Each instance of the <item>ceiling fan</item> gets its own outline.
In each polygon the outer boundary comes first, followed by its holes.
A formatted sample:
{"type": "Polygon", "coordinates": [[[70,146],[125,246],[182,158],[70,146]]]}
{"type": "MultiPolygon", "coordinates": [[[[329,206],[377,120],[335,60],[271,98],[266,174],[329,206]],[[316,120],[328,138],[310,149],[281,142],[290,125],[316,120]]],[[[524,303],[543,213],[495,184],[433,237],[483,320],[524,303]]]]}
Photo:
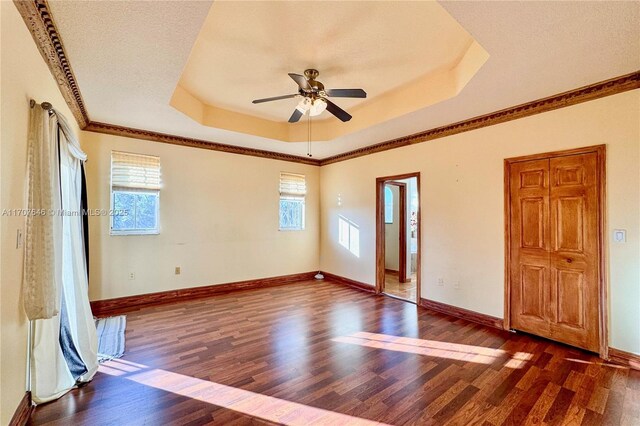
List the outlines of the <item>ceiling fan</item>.
{"type": "Polygon", "coordinates": [[[345,122],[350,120],[352,116],[328,99],[328,97],[361,98],[366,98],[367,94],[363,89],[330,89],[326,90],[323,84],[315,79],[319,76],[319,71],[315,69],[306,69],[303,75],[292,73],[287,74],[298,84],[298,93],[254,100],[252,103],[256,104],[301,96],[303,97],[297,106],[288,121],[292,123],[298,122],[303,115],[308,112],[310,116],[315,116],[321,114],[325,109],[342,121],[345,122]]]}

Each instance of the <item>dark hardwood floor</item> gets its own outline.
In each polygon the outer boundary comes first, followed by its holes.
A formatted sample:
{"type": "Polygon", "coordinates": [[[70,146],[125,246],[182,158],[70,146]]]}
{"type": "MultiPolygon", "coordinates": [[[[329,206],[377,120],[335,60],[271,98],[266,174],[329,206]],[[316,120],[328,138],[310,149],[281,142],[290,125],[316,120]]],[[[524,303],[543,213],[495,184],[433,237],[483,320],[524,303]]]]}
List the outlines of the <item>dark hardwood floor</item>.
{"type": "Polygon", "coordinates": [[[37,407],[31,419],[30,425],[145,425],[263,424],[338,425],[398,424],[507,425],[533,424],[640,425],[640,372],[607,363],[586,352],[530,336],[499,331],[429,311],[409,303],[382,296],[376,296],[330,282],[305,282],[284,286],[222,294],[215,297],[140,309],[127,313],[127,348],[124,358],[104,363],[92,383],[69,393],[57,401],[37,407]]]}

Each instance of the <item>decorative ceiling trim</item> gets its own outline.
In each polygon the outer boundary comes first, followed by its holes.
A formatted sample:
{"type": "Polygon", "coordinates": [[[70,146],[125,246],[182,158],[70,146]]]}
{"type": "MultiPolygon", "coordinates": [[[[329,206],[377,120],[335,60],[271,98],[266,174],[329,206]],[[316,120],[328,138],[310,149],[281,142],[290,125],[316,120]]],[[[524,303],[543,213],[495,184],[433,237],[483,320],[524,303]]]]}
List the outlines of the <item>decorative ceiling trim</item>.
{"type": "Polygon", "coordinates": [[[92,121],[83,129],[86,131],[145,140],[183,146],[217,151],[235,154],[246,155],[265,158],[318,166],[320,165],[320,160],[281,153],[238,146],[224,144],[189,138],[162,133],[138,129],[92,121]]]}
{"type": "MultiPolygon", "coordinates": [[[[490,56],[481,45],[471,38],[468,45],[456,52],[456,60],[453,65],[446,63],[440,70],[421,75],[408,83],[398,84],[392,89],[369,98],[347,108],[356,119],[345,122],[336,119],[330,114],[325,114],[314,120],[311,142],[331,141],[343,136],[349,135],[389,120],[426,108],[457,96],[467,85],[486,62],[490,56]],[[421,92],[424,96],[414,96],[421,92]]],[[[173,108],[183,113],[197,123],[207,127],[221,129],[284,142],[307,142],[309,137],[305,119],[293,124],[281,120],[287,120],[291,112],[283,112],[278,119],[260,115],[259,111],[264,111],[263,105],[254,111],[243,109],[235,111],[203,100],[184,86],[179,83],[175,89],[169,103],[173,108]]],[[[186,64],[180,82],[199,85],[196,81],[202,83],[203,74],[198,78],[184,77],[189,74],[200,72],[186,64]]],[[[193,49],[202,51],[204,47],[200,46],[193,49]]],[[[194,54],[192,50],[190,63],[194,54]]]]}
{"type": "Polygon", "coordinates": [[[32,36],[41,54],[55,79],[66,102],[80,127],[84,128],[90,120],[80,91],[55,24],[46,0],[13,0],[16,6],[32,36]]]}
{"type": "Polygon", "coordinates": [[[640,88],[640,70],[632,73],[575,89],[480,116],[395,139],[372,145],[330,157],[320,160],[321,166],[410,145],[424,142],[510,121],[604,97],[640,88]]]}
{"type": "Polygon", "coordinates": [[[54,22],[47,0],[13,0],[59,87],[63,96],[81,129],[94,132],[224,152],[320,166],[325,165],[457,134],[518,119],[604,97],[640,88],[640,71],[617,77],[505,109],[411,135],[379,143],[319,160],[265,150],[254,149],[195,139],[104,123],[90,121],[83,99],[61,39],[54,22]]]}
{"type": "Polygon", "coordinates": [[[81,129],[94,132],[141,139],[159,142],[224,152],[313,165],[318,166],[320,160],[265,150],[254,149],[176,136],[150,131],[91,121],[61,38],[56,26],[47,0],[13,0],[16,6],[59,87],[62,95],[81,129]]]}

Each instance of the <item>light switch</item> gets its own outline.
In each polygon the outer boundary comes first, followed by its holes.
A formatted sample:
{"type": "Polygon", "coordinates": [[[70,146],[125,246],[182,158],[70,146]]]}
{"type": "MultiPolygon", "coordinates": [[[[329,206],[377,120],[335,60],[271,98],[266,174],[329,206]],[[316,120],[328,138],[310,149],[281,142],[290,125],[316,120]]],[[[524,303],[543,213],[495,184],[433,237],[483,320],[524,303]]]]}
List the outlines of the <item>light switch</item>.
{"type": "Polygon", "coordinates": [[[622,243],[626,242],[626,230],[624,229],[614,229],[613,233],[613,237],[614,241],[618,243],[622,243]]]}

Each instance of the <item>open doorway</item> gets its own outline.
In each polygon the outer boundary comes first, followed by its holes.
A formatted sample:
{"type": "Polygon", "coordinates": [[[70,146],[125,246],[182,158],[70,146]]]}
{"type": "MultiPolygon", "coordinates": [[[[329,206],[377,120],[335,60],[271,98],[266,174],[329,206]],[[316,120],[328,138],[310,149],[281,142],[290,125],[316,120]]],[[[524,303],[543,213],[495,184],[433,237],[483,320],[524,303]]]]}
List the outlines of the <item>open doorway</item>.
{"type": "Polygon", "coordinates": [[[376,178],[377,203],[376,210],[377,231],[376,240],[376,291],[397,298],[419,304],[420,296],[420,233],[419,172],[409,174],[376,178]]]}

